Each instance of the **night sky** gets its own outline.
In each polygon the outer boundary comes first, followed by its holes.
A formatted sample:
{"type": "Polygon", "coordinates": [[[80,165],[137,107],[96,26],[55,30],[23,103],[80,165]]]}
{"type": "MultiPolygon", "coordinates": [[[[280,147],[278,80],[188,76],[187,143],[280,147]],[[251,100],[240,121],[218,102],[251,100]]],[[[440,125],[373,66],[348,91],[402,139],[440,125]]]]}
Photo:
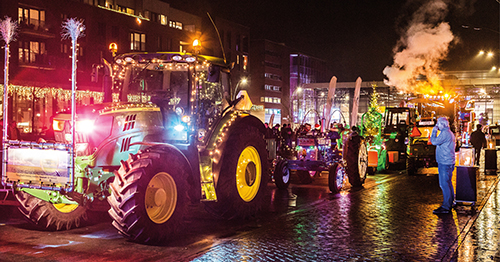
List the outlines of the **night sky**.
{"type": "MultiPolygon", "coordinates": [[[[324,0],[302,1],[268,0],[192,0],[188,1],[178,0],[163,0],[175,8],[203,16],[209,11],[212,16],[217,16],[251,27],[251,39],[264,38],[287,45],[301,52],[327,61],[332,73],[341,81],[355,81],[359,75],[364,81],[380,81],[385,78],[383,71],[385,67],[393,64],[393,50],[416,10],[429,0],[404,1],[394,0],[324,0]]],[[[489,69],[496,60],[499,65],[500,21],[499,17],[500,3],[494,0],[467,1],[463,0],[442,0],[449,5],[444,22],[449,22],[455,39],[450,45],[448,58],[439,67],[444,70],[489,69]],[[496,51],[496,57],[488,62],[474,59],[480,48],[496,51]],[[470,28],[463,28],[464,24],[470,28]]]]}

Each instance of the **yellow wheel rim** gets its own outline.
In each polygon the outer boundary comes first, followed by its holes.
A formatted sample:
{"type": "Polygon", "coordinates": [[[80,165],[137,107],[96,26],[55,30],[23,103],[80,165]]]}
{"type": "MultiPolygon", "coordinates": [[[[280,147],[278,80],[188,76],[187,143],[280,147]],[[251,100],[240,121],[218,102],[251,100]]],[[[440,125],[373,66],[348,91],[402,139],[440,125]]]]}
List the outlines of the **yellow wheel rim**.
{"type": "Polygon", "coordinates": [[[261,160],[258,151],[252,146],[247,146],[241,153],[239,157],[237,166],[236,175],[236,181],[238,192],[240,196],[245,202],[249,202],[253,200],[259,191],[261,181],[262,177],[262,171],[261,160]]]}
{"type": "Polygon", "coordinates": [[[161,224],[167,221],[171,217],[175,210],[177,201],[177,189],[175,181],[170,174],[164,172],[160,172],[153,177],[150,181],[147,187],[145,196],[145,200],[146,212],[149,217],[154,223],[161,224]]]}
{"type": "Polygon", "coordinates": [[[53,204],[53,205],[59,212],[64,213],[69,213],[73,211],[77,208],[78,208],[78,204],[71,204],[59,203],[57,204],[53,204]]]}

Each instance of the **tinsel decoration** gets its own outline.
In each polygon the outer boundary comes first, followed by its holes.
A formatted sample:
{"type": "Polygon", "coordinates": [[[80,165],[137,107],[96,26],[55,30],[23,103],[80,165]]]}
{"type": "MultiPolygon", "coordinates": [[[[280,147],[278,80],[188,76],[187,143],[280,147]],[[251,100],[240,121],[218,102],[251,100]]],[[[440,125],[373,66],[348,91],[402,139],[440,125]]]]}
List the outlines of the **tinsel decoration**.
{"type": "MultiPolygon", "coordinates": [[[[9,46],[11,41],[15,40],[16,33],[18,25],[16,21],[12,21],[10,17],[5,17],[4,21],[0,19],[0,32],[5,43],[5,51],[4,74],[4,90],[8,90],[9,74],[8,75],[9,67],[9,61],[10,53],[9,46]]],[[[6,141],[7,139],[7,126],[8,120],[7,114],[8,92],[4,92],[3,99],[3,140],[6,141]]],[[[6,154],[3,154],[5,159],[6,154]]]]}
{"type": "Polygon", "coordinates": [[[8,46],[12,40],[14,42],[17,31],[18,25],[16,21],[12,21],[10,17],[5,17],[4,21],[0,19],[0,31],[3,39],[8,46]]]}
{"type": "Polygon", "coordinates": [[[72,142],[71,154],[72,156],[71,160],[72,173],[75,169],[75,139],[76,133],[75,129],[76,117],[76,100],[75,96],[76,90],[76,76],[77,62],[76,58],[77,54],[77,41],[79,37],[83,37],[83,31],[86,30],[82,20],[78,20],[74,18],[71,18],[63,22],[62,26],[63,30],[61,34],[62,38],[65,39],[71,38],[72,46],[72,75],[71,80],[72,84],[71,97],[71,124],[72,142]]]}
{"type": "Polygon", "coordinates": [[[62,26],[63,30],[61,34],[62,38],[65,39],[69,39],[69,38],[73,41],[77,41],[77,39],[84,36],[84,33],[85,27],[83,24],[83,20],[78,20],[75,18],[70,18],[63,22],[62,26]]]}

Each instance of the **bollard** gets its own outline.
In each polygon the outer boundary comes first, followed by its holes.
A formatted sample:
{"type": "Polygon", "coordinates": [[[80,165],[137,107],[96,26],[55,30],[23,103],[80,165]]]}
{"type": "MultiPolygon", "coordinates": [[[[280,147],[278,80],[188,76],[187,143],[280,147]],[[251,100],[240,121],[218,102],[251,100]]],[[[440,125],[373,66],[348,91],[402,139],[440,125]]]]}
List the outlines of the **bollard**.
{"type": "Polygon", "coordinates": [[[497,153],[496,149],[485,149],[485,170],[497,171],[497,153]]]}

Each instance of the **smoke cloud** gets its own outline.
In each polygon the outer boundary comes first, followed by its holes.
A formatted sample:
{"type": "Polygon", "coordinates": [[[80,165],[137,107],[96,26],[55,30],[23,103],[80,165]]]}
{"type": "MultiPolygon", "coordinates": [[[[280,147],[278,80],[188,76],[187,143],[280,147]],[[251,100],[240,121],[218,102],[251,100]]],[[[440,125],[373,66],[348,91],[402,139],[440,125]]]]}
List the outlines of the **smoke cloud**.
{"type": "Polygon", "coordinates": [[[427,1],[413,14],[408,26],[402,35],[394,49],[394,62],[392,66],[388,66],[382,71],[387,77],[384,81],[384,83],[407,93],[420,93],[435,94],[439,92],[441,88],[438,78],[440,72],[439,67],[439,63],[446,58],[449,49],[450,43],[455,39],[448,23],[442,21],[448,13],[448,5],[444,0],[427,1]],[[420,81],[423,79],[428,81],[420,81]]]}

